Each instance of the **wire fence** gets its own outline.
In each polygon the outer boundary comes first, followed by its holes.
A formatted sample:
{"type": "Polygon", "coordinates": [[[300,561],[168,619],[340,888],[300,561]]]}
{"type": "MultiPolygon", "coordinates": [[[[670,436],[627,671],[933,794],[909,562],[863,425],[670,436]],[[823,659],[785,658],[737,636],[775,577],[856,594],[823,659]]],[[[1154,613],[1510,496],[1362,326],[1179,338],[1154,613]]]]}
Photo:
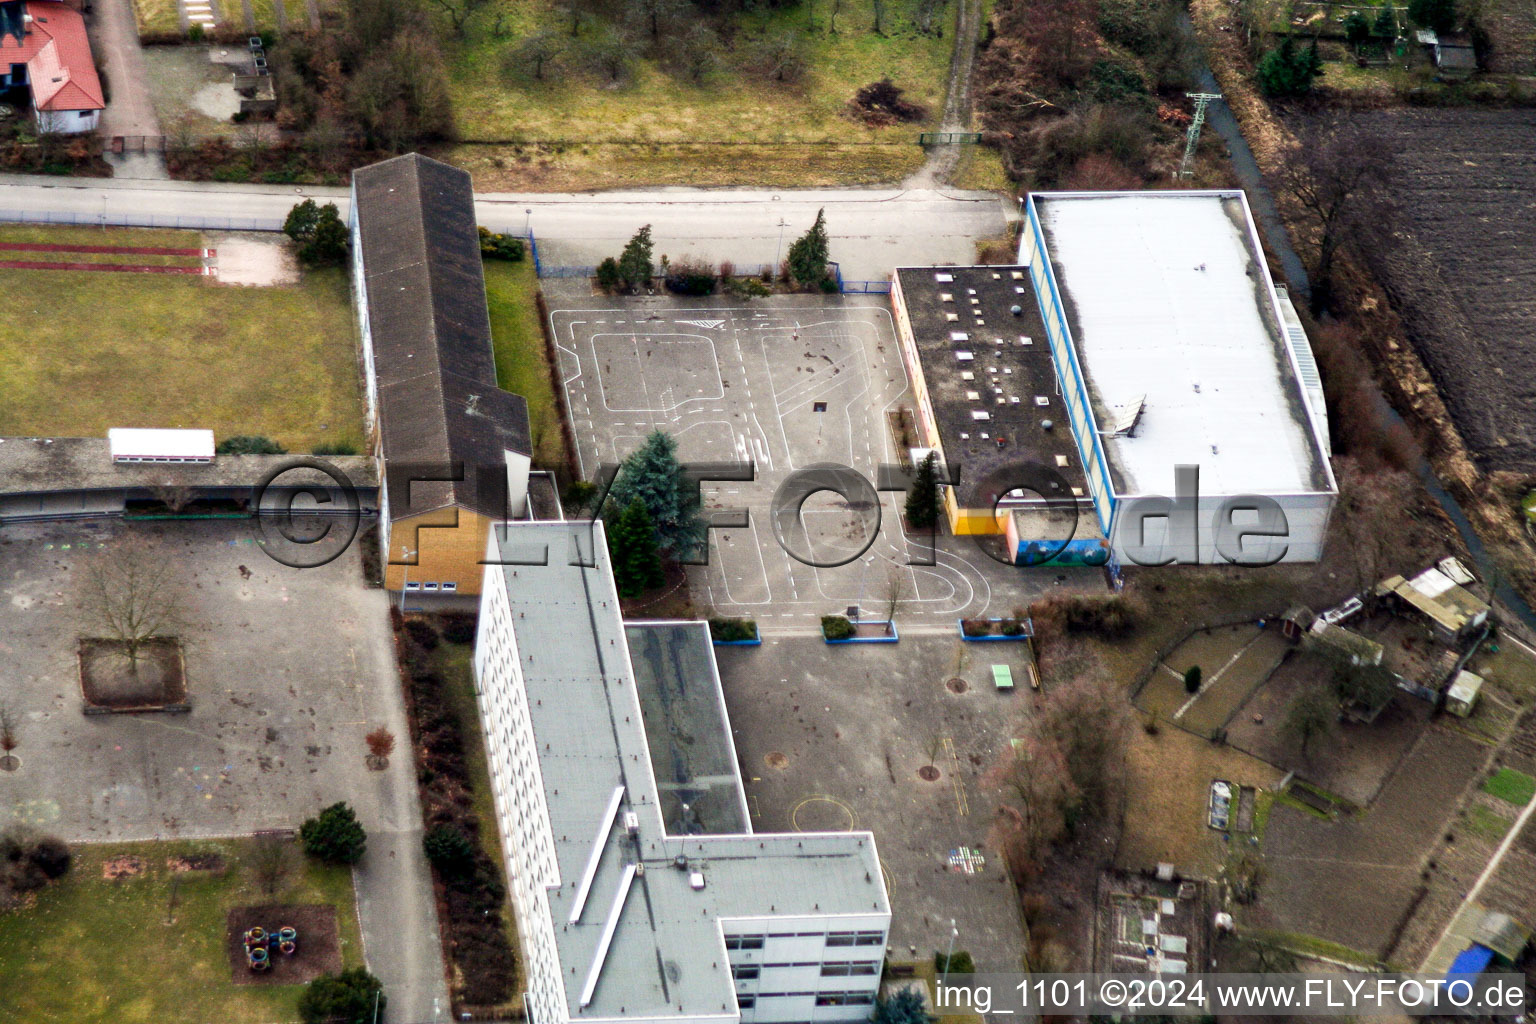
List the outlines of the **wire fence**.
{"type": "Polygon", "coordinates": [[[201,230],[251,231],[282,231],[283,218],[214,216],[201,214],[165,214],[110,211],[92,212],[0,208],[0,221],[9,222],[93,226],[130,227],[201,230]]]}
{"type": "MultiPolygon", "coordinates": [[[[149,212],[111,211],[91,212],[0,208],[0,222],[34,223],[102,227],[130,227],[171,229],[275,232],[283,230],[284,219],[275,217],[232,217],[201,214],[183,214],[169,215],[149,212]]],[[[541,258],[536,237],[531,230],[525,234],[513,232],[507,233],[526,242],[539,278],[589,278],[596,275],[596,265],[555,265],[545,263],[541,258]]],[[[845,294],[888,294],[892,288],[889,281],[844,281],[835,262],[832,267],[839,291],[845,294]]],[[[732,263],[732,276],[747,278],[773,277],[775,265],[762,263],[732,263]]]]}

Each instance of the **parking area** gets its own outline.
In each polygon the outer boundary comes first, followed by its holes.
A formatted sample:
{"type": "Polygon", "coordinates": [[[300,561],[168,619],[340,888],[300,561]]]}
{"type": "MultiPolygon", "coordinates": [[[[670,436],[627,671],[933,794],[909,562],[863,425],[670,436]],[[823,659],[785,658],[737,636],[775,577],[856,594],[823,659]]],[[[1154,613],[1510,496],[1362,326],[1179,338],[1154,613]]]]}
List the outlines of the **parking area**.
{"type": "Polygon", "coordinates": [[[357,547],[319,569],[289,569],[266,556],[246,521],[112,522],[7,525],[0,537],[0,653],[6,666],[0,697],[14,713],[19,769],[0,773],[0,826],[27,823],[75,842],[228,836],[266,829],[292,829],[324,805],[343,800],[352,805],[369,834],[368,852],[353,874],[369,966],[384,982],[404,1019],[423,1020],[445,992],[411,756],[395,756],[384,771],[368,770],[364,734],[382,725],[408,750],[408,731],[395,664],[385,593],[365,588],[357,547]],[[80,602],[91,558],[114,545],[143,542],[174,568],[168,588],[180,599],[189,712],[83,715],[75,640],[89,634],[80,602]]]}
{"type": "Polygon", "coordinates": [[[827,490],[810,497],[799,516],[776,519],[769,512],[775,492],[792,471],[820,463],[848,465],[873,483],[880,464],[899,461],[888,424],[890,415],[913,400],[886,302],[881,296],[777,296],[747,305],[730,297],[594,299],[583,284],[560,281],[547,288],[551,321],[582,474],[592,480],[599,463],[620,461],[651,430],[664,429],[676,437],[684,461],[753,461],[756,480],[705,485],[707,506],[749,509],[748,527],[713,531],[709,565],[689,570],[695,598],[718,614],[755,618],[765,631],[804,628],[818,617],[858,603],[870,617],[884,617],[894,587],[902,620],[946,624],[963,615],[1004,614],[1057,584],[1103,588],[1099,570],[1038,568],[1023,570],[995,562],[966,538],[940,538],[935,548],[905,537],[899,523],[904,494],[880,494],[880,525],[871,545],[868,506],[852,507],[827,490]],[[810,558],[792,558],[775,533],[784,533],[790,548],[810,558]],[[805,561],[847,564],[820,568],[805,561]]]}
{"type": "Polygon", "coordinates": [[[1003,756],[1015,725],[1030,709],[1028,689],[1000,692],[992,685],[991,665],[1023,657],[1023,644],[968,644],[955,637],[925,636],[890,645],[833,646],[805,637],[770,638],[759,648],[717,648],[717,655],[754,831],[871,830],[876,837],[893,907],[891,942],[896,959],[927,958],[947,946],[952,918],[958,931],[955,948],[971,952],[980,970],[1018,971],[1024,944],[1017,897],[991,836],[998,796],[983,777],[1003,756]]]}

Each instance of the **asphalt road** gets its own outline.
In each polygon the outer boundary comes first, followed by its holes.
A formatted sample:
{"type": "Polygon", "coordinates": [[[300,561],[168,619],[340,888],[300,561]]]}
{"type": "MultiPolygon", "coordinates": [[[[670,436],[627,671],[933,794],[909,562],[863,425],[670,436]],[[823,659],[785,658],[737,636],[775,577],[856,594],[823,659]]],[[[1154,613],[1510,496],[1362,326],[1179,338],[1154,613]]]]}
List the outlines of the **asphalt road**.
{"type": "MultiPolygon", "coordinates": [[[[894,266],[975,262],[974,241],[1003,235],[1009,228],[1011,204],[992,193],[928,189],[786,191],[661,189],[644,191],[579,194],[479,194],[476,211],[481,225],[499,231],[534,230],[545,264],[589,265],[617,252],[637,227],[652,224],[657,254],[745,264],[774,262],[814,220],[818,209],[826,210],[833,259],[840,263],[845,280],[884,280],[894,266]]],[[[244,230],[278,230],[289,208],[305,195],[337,203],[347,215],[347,189],[118,179],[65,179],[0,174],[0,220],[244,230]]]]}

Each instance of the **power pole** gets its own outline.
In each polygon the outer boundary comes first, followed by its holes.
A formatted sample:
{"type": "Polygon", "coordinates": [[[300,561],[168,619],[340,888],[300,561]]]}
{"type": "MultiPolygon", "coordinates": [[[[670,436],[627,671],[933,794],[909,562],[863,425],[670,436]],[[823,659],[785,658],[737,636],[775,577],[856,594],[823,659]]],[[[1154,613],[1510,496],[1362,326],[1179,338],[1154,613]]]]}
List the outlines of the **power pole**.
{"type": "Polygon", "coordinates": [[[1208,104],[1213,101],[1222,99],[1221,94],[1211,93],[1186,93],[1187,97],[1195,101],[1193,116],[1187,132],[1186,146],[1177,177],[1182,179],[1192,176],[1192,166],[1202,127],[1204,123],[1208,104]]]}

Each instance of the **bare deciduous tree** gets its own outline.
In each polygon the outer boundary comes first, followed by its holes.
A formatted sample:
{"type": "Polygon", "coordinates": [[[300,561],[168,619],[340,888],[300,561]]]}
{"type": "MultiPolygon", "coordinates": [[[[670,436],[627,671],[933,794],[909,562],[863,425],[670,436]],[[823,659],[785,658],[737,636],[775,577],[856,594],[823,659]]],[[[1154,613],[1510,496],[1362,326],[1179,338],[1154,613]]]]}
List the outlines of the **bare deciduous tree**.
{"type": "Polygon", "coordinates": [[[631,0],[633,14],[641,23],[644,31],[650,38],[653,44],[659,42],[663,31],[682,10],[682,0],[631,0]]]}
{"type": "Polygon", "coordinates": [[[259,889],[267,897],[275,896],[292,868],[292,841],[286,837],[271,833],[264,833],[255,838],[250,862],[252,874],[259,889]]]}
{"type": "Polygon", "coordinates": [[[1086,665],[1081,672],[1048,690],[1039,707],[1027,721],[1004,761],[991,774],[991,780],[1007,797],[999,813],[999,830],[1017,872],[1026,873],[1035,867],[1046,849],[1077,822],[1109,816],[1120,806],[1132,718],[1124,693],[1096,668],[1086,665]]]}
{"type": "Polygon", "coordinates": [[[1303,758],[1309,758],[1312,744],[1315,740],[1334,734],[1338,716],[1338,701],[1325,687],[1317,686],[1305,690],[1296,696],[1289,705],[1280,727],[1282,734],[1290,740],[1298,744],[1303,758]]]}
{"type": "Polygon", "coordinates": [[[511,75],[528,75],[538,82],[544,80],[546,72],[564,50],[564,43],[552,33],[542,32],[525,37],[507,51],[503,59],[503,70],[511,75]]]}
{"type": "Polygon", "coordinates": [[[179,583],[173,564],[152,546],[140,538],[128,537],[102,550],[86,567],[82,575],[81,605],[86,626],[100,636],[117,642],[135,674],[140,654],[151,639],[167,635],[182,625],[182,608],[179,583]]]}
{"type": "Polygon", "coordinates": [[[708,25],[696,24],[689,31],[684,39],[683,51],[680,56],[682,67],[693,84],[701,84],[707,76],[719,66],[718,52],[721,45],[718,35],[708,25]]]}
{"type": "Polygon", "coordinates": [[[9,755],[19,744],[17,733],[18,722],[17,717],[8,703],[0,701],[0,755],[9,755]]]}
{"type": "Polygon", "coordinates": [[[1299,133],[1297,145],[1286,155],[1280,174],[1281,189],[1300,207],[1311,224],[1314,255],[1311,285],[1313,314],[1326,310],[1331,296],[1334,261],[1339,247],[1367,227],[1375,225],[1385,214],[1386,202],[1382,189],[1391,177],[1395,153],[1382,138],[1363,133],[1339,119],[1329,118],[1310,123],[1299,133]]]}
{"type": "Polygon", "coordinates": [[[489,6],[492,0],[432,0],[432,3],[446,14],[454,32],[460,38],[465,37],[468,22],[475,14],[489,6]]]}
{"type": "Polygon", "coordinates": [[[173,513],[178,513],[185,509],[197,496],[196,488],[168,479],[164,479],[149,486],[151,495],[173,513]]]}
{"type": "Polygon", "coordinates": [[[886,621],[893,621],[896,612],[907,596],[907,576],[900,566],[893,566],[887,576],[884,595],[886,603],[885,616],[886,621]]]}
{"type": "Polygon", "coordinates": [[[796,33],[790,31],[773,35],[763,41],[757,49],[755,62],[762,74],[775,81],[784,82],[797,81],[805,71],[805,60],[801,39],[796,33]]]}
{"type": "MultiPolygon", "coordinates": [[[[935,34],[935,27],[938,18],[947,7],[948,0],[917,0],[915,12],[915,20],[919,30],[924,34],[935,34]]],[[[940,27],[937,34],[942,35],[942,28],[940,27]]]]}
{"type": "Polygon", "coordinates": [[[1338,509],[1340,526],[1354,571],[1357,589],[1371,604],[1370,591],[1374,585],[1397,569],[1406,567],[1402,563],[1407,554],[1402,524],[1407,510],[1414,506],[1417,483],[1411,474],[1384,468],[1375,473],[1365,473],[1355,459],[1341,459],[1339,469],[1340,499],[1338,509]]]}
{"type": "Polygon", "coordinates": [[[371,755],[376,758],[387,758],[392,752],[395,746],[395,736],[386,728],[381,726],[365,735],[365,739],[371,755]]]}
{"type": "Polygon", "coordinates": [[[1057,745],[1031,730],[1012,749],[993,776],[993,781],[1001,786],[1007,799],[1000,807],[998,826],[1002,846],[1016,875],[1026,877],[1037,868],[1045,852],[1065,832],[1068,811],[1077,795],[1057,745]]]}

